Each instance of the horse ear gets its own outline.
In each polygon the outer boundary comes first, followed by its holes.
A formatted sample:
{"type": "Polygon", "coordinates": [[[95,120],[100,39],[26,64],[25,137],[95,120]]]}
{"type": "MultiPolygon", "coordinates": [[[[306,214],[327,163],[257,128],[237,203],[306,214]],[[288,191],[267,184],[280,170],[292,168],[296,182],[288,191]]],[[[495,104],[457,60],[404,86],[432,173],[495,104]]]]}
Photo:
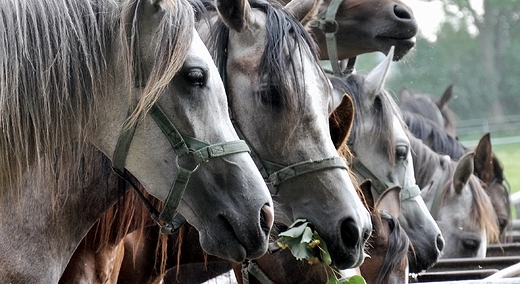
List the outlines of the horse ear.
{"type": "Polygon", "coordinates": [[[337,150],[341,145],[343,145],[350,133],[352,128],[354,117],[354,106],[353,102],[351,98],[348,94],[344,94],[343,98],[340,104],[334,110],[329,116],[329,129],[332,140],[337,150]]]}
{"type": "Polygon", "coordinates": [[[367,179],[366,178],[359,186],[359,188],[361,192],[362,193],[367,206],[368,206],[369,211],[373,211],[375,207],[375,201],[371,190],[372,184],[371,180],[367,179]]]}
{"type": "Polygon", "coordinates": [[[221,18],[226,25],[237,32],[241,32],[245,30],[249,23],[253,23],[252,15],[252,11],[250,6],[248,0],[216,0],[216,7],[221,18]]]}
{"type": "Polygon", "coordinates": [[[453,177],[453,186],[457,194],[460,194],[465,185],[468,183],[469,179],[473,173],[474,169],[474,161],[475,153],[471,152],[463,156],[459,161],[455,170],[453,177]]]}
{"type": "Polygon", "coordinates": [[[401,209],[401,203],[400,196],[401,186],[395,186],[386,190],[382,193],[377,201],[376,205],[375,205],[377,210],[384,210],[388,212],[391,216],[396,218],[399,216],[401,209]]]}
{"type": "Polygon", "coordinates": [[[439,109],[443,110],[444,109],[448,106],[447,105],[452,98],[453,94],[452,92],[453,86],[453,84],[449,85],[441,97],[436,103],[439,109]]]}
{"type": "Polygon", "coordinates": [[[319,8],[323,0],[293,0],[285,5],[284,10],[285,10],[292,15],[301,22],[304,26],[308,23],[315,18],[319,10],[319,8]]]}
{"type": "Polygon", "coordinates": [[[378,94],[380,90],[384,88],[384,84],[389,70],[390,64],[392,60],[394,52],[394,46],[392,46],[385,60],[378,65],[366,76],[364,82],[365,94],[370,96],[371,99],[377,94],[378,94]]]}
{"type": "Polygon", "coordinates": [[[480,179],[486,183],[491,181],[494,168],[493,167],[492,152],[492,148],[490,138],[490,133],[486,133],[480,140],[478,145],[475,150],[474,168],[475,172],[480,179]]]}

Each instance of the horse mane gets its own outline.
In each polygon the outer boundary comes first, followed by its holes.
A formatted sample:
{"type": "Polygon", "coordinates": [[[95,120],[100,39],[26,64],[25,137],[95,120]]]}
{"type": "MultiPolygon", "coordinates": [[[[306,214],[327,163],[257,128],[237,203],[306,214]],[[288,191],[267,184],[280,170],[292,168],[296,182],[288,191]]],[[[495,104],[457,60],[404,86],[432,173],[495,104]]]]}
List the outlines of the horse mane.
{"type": "MultiPolygon", "coordinates": [[[[373,134],[378,143],[382,143],[391,163],[395,163],[395,142],[393,138],[393,133],[392,116],[395,115],[400,119],[402,125],[404,125],[398,107],[390,94],[386,89],[382,89],[376,96],[374,103],[375,112],[373,112],[374,124],[370,130],[373,134]]],[[[347,74],[346,76],[340,77],[329,77],[333,87],[343,93],[347,93],[353,99],[355,112],[353,128],[348,141],[352,141],[364,134],[365,129],[362,128],[365,107],[363,106],[365,99],[362,97],[365,96],[363,88],[363,84],[364,76],[353,74],[347,74]]]]}
{"type": "Polygon", "coordinates": [[[384,211],[379,211],[379,215],[381,219],[387,220],[390,227],[391,234],[388,237],[388,246],[386,254],[378,275],[375,282],[378,283],[388,283],[390,274],[395,270],[400,263],[395,260],[400,260],[407,257],[408,249],[410,242],[408,237],[400,225],[398,219],[392,216],[384,211]]]}
{"type": "Polygon", "coordinates": [[[438,153],[448,155],[453,159],[456,160],[460,159],[468,150],[454,137],[445,131],[443,127],[428,119],[419,114],[407,111],[402,111],[404,120],[408,126],[408,128],[413,135],[421,140],[433,150],[438,153]]]}
{"type": "MultiPolygon", "coordinates": [[[[325,75],[319,65],[319,61],[316,43],[298,20],[284,10],[278,2],[270,2],[263,0],[252,0],[248,3],[254,8],[261,10],[266,14],[266,21],[267,39],[258,70],[260,79],[257,94],[262,101],[273,108],[279,110],[286,110],[293,115],[303,107],[305,100],[303,96],[305,89],[305,82],[299,70],[297,70],[298,66],[303,66],[303,58],[299,59],[293,56],[297,50],[302,54],[309,50],[311,55],[311,59],[315,66],[325,75]]],[[[229,29],[220,18],[213,24],[210,41],[208,45],[225,84],[226,78],[227,47],[229,40],[229,29]]],[[[208,10],[215,10],[213,1],[203,0],[208,10]]]]}
{"type": "MultiPolygon", "coordinates": [[[[472,175],[467,183],[472,192],[471,219],[472,225],[479,228],[483,228],[486,230],[487,240],[490,244],[499,241],[499,229],[496,215],[489,196],[484,190],[485,184],[482,182],[476,176],[472,175]]],[[[452,183],[447,183],[443,189],[441,204],[444,203],[448,195],[452,183]]]]}
{"type": "MultiPolygon", "coordinates": [[[[49,0],[43,1],[18,0],[4,2],[0,7],[0,20],[3,24],[0,35],[3,40],[0,49],[0,129],[3,134],[0,140],[0,155],[4,164],[0,170],[0,180],[3,188],[0,192],[0,199],[4,201],[9,197],[19,197],[23,186],[22,174],[35,165],[35,177],[42,182],[52,182],[50,194],[60,188],[66,189],[71,185],[59,179],[49,178],[58,175],[58,168],[70,168],[69,174],[79,181],[81,177],[77,172],[88,137],[96,127],[95,115],[101,107],[96,103],[99,98],[110,96],[109,83],[115,80],[110,72],[112,62],[122,59],[110,53],[114,50],[113,43],[120,42],[125,59],[122,63],[129,68],[123,68],[125,83],[128,87],[128,100],[135,84],[134,67],[139,65],[138,49],[139,45],[137,11],[141,0],[132,0],[120,6],[115,1],[67,1],[49,0]]],[[[155,53],[156,64],[150,74],[141,99],[127,125],[135,124],[157,99],[166,85],[180,68],[190,42],[192,30],[184,28],[193,25],[193,12],[186,0],[166,1],[171,8],[164,15],[158,31],[160,44],[155,53]]]]}
{"type": "Polygon", "coordinates": [[[443,171],[452,170],[451,168],[446,168],[451,166],[451,163],[446,163],[442,158],[441,160],[441,155],[435,152],[430,148],[423,143],[423,141],[417,138],[412,134],[408,132],[408,137],[410,142],[414,167],[415,176],[417,185],[422,189],[429,185],[430,179],[434,174],[436,170],[436,167],[431,165],[440,165],[444,168],[443,171]]]}

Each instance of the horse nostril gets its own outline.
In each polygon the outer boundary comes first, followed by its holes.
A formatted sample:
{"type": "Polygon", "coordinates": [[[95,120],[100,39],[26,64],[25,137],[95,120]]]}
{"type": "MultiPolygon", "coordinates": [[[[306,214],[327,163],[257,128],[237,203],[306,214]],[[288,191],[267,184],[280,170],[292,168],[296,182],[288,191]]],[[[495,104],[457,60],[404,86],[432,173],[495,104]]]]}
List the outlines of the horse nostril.
{"type": "Polygon", "coordinates": [[[357,228],[355,221],[350,218],[348,218],[341,223],[341,239],[346,246],[351,247],[356,247],[360,240],[360,233],[358,227],[357,228]]]}
{"type": "Polygon", "coordinates": [[[261,208],[260,217],[260,223],[263,230],[267,233],[269,233],[269,232],[272,227],[274,223],[274,212],[272,208],[267,204],[266,204],[261,208]]]}
{"type": "Polygon", "coordinates": [[[442,236],[442,235],[439,234],[437,237],[436,242],[437,247],[441,253],[443,251],[445,244],[444,240],[442,236]]]}
{"type": "Polygon", "coordinates": [[[401,5],[395,5],[394,8],[394,13],[397,18],[405,20],[409,20],[413,18],[412,17],[411,13],[405,6],[401,5]]]}

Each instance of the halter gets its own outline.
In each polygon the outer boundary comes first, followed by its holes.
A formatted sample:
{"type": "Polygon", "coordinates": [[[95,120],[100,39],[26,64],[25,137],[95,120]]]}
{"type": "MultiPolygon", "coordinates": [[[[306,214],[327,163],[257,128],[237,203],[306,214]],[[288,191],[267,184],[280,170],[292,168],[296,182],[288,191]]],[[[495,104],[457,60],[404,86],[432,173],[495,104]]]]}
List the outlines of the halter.
{"type": "MultiPolygon", "coordinates": [[[[378,194],[382,194],[385,190],[391,187],[395,186],[395,184],[388,182],[383,181],[373,174],[359,159],[354,157],[351,165],[352,169],[358,173],[358,175],[365,179],[370,179],[372,182],[372,186],[378,194]]],[[[407,187],[401,188],[400,193],[400,200],[403,201],[407,200],[420,195],[421,191],[417,184],[407,187]]]]}
{"type": "Polygon", "coordinates": [[[339,77],[345,74],[353,73],[355,63],[357,57],[349,58],[345,67],[343,70],[340,66],[340,61],[338,57],[337,46],[336,33],[340,27],[335,19],[337,11],[343,0],[332,0],[327,9],[327,10],[321,13],[316,17],[319,18],[310,22],[310,27],[319,29],[325,34],[326,40],[327,50],[329,57],[329,61],[331,62],[332,72],[333,75],[339,77]]]}
{"type": "Polygon", "coordinates": [[[176,164],[178,171],[164,204],[164,206],[160,214],[144,196],[140,190],[130,180],[125,169],[126,158],[137,126],[136,124],[129,128],[122,130],[116,145],[113,156],[113,169],[120,177],[129,182],[150,212],[152,218],[161,228],[161,232],[168,234],[174,233],[185,221],[184,217],[177,213],[177,209],[192,173],[196,171],[202,162],[207,162],[211,159],[233,154],[244,152],[249,152],[249,148],[245,142],[240,140],[211,144],[179,133],[177,129],[158,104],[154,104],[150,110],[150,114],[165,135],[176,154],[176,164]],[[179,164],[179,159],[183,157],[190,157],[195,164],[192,169],[187,169],[179,164]]]}

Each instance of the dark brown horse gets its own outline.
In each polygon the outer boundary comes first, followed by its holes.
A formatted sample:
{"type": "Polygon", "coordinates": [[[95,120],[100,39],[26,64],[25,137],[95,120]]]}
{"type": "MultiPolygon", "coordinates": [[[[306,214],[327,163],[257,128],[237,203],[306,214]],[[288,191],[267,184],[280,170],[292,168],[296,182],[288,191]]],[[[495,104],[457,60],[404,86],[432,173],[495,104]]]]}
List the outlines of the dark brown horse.
{"type": "Polygon", "coordinates": [[[391,46],[395,46],[394,60],[399,60],[415,45],[415,36],[418,30],[418,25],[410,8],[400,0],[342,0],[335,15],[335,23],[333,19],[330,24],[326,24],[325,15],[334,0],[324,0],[319,9],[318,20],[311,24],[313,27],[312,31],[319,45],[321,59],[331,59],[327,47],[326,32],[335,32],[337,48],[337,56],[339,60],[351,58],[361,54],[379,51],[387,54],[391,46]]]}
{"type": "MultiPolygon", "coordinates": [[[[360,273],[367,283],[408,283],[408,259],[407,254],[409,243],[408,237],[401,228],[397,219],[400,212],[400,187],[395,187],[387,190],[375,201],[372,195],[370,182],[366,182],[360,185],[361,190],[360,194],[365,198],[367,205],[371,212],[374,229],[367,246],[367,252],[368,256],[359,268],[360,273]]],[[[244,275],[248,280],[250,284],[265,284],[267,279],[273,283],[281,284],[296,283],[324,283],[335,274],[340,278],[340,273],[321,263],[311,265],[305,260],[296,260],[289,250],[282,250],[273,253],[269,253],[258,259],[251,261],[245,266],[238,264],[233,266],[237,280],[240,284],[244,284],[244,275]],[[252,272],[253,266],[263,271],[259,274],[252,272]]]]}

